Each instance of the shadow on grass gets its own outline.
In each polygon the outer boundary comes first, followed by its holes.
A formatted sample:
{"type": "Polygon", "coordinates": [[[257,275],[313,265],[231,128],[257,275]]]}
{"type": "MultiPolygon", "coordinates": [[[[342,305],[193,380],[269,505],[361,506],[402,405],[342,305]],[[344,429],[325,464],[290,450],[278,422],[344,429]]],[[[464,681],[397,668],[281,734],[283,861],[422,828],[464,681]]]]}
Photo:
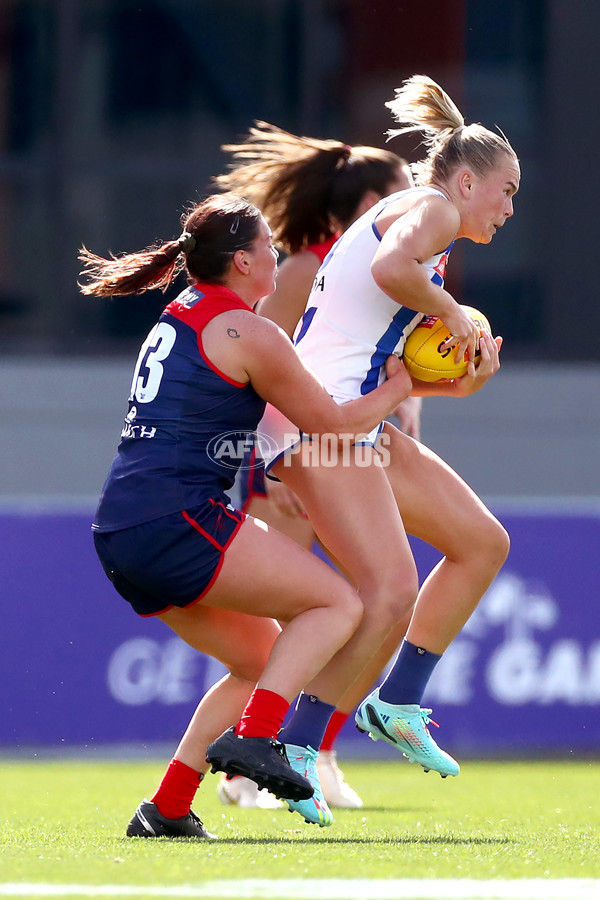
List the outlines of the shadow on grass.
{"type": "Polygon", "coordinates": [[[345,810],[334,808],[335,814],[346,812],[350,812],[354,814],[365,812],[396,813],[409,813],[417,815],[425,815],[428,811],[427,807],[413,808],[396,805],[375,806],[371,805],[366,805],[358,809],[345,810]]]}
{"type": "MultiPolygon", "coordinates": [[[[314,836],[310,835],[310,844],[341,845],[380,845],[384,846],[403,845],[498,845],[508,845],[517,844],[517,841],[505,836],[482,838],[473,837],[425,836],[418,835],[378,838],[359,837],[353,838],[314,836]]],[[[292,845],[303,844],[306,839],[304,835],[297,838],[279,837],[272,838],[234,837],[220,837],[217,845],[292,845]]],[[[174,839],[183,842],[187,842],[187,838],[174,839]]]]}

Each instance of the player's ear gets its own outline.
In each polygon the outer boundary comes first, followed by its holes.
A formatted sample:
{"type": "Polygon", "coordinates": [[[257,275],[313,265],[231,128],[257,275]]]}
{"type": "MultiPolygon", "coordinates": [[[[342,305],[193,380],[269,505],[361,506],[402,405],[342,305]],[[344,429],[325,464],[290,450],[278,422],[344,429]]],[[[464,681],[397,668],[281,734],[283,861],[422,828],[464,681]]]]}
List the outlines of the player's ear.
{"type": "Polygon", "coordinates": [[[466,169],[460,172],[458,180],[459,187],[462,195],[467,198],[470,196],[474,180],[473,174],[470,170],[466,169]]]}
{"type": "Polygon", "coordinates": [[[248,274],[249,270],[249,262],[248,257],[244,249],[240,249],[236,250],[233,256],[233,264],[236,268],[239,271],[243,274],[248,274]]]}

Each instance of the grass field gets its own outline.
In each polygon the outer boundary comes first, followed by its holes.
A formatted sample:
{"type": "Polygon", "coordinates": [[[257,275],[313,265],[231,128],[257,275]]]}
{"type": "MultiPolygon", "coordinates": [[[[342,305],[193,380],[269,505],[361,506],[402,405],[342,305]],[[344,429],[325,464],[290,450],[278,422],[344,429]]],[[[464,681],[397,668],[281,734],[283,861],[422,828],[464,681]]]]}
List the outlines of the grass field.
{"type": "MultiPolygon", "coordinates": [[[[366,802],[363,811],[337,811],[334,826],[322,830],[285,811],[242,810],[220,805],[215,793],[216,776],[207,776],[193,807],[221,840],[209,842],[125,839],[123,831],[139,800],[151,794],[162,773],[163,761],[89,762],[0,762],[2,809],[0,833],[0,896],[39,896],[42,889],[55,896],[75,896],[57,885],[111,886],[111,896],[126,896],[127,889],[113,886],[135,886],[140,896],[191,896],[168,890],[208,882],[227,882],[245,879],[599,879],[600,873],[600,768],[595,762],[513,763],[465,763],[459,778],[443,780],[405,762],[346,763],[343,771],[366,802]],[[24,883],[38,885],[29,895],[24,883]]],[[[267,889],[263,897],[281,896],[267,889]]]]}

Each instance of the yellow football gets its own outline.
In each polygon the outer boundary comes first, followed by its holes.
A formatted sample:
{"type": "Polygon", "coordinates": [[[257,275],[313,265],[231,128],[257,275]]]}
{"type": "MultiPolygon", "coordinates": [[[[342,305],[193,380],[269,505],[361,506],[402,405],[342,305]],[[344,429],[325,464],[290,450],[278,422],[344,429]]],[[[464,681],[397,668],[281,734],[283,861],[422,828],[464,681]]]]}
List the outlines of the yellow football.
{"type": "MultiPolygon", "coordinates": [[[[425,316],[407,338],[402,357],[406,368],[411,376],[425,382],[433,382],[443,379],[458,378],[466,374],[468,365],[467,361],[455,363],[456,347],[444,350],[443,345],[451,336],[451,332],[437,316],[425,316]]],[[[491,332],[488,320],[480,311],[468,306],[461,306],[482,332],[483,328],[491,332]]],[[[480,355],[479,349],[476,354],[475,365],[479,365],[480,355]]]]}

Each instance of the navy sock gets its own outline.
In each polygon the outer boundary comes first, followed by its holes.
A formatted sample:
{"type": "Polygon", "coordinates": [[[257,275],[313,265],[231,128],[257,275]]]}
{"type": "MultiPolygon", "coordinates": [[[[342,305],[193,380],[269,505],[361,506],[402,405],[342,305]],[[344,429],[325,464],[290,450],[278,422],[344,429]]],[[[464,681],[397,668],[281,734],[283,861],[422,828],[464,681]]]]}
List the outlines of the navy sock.
{"type": "Polygon", "coordinates": [[[289,722],[279,734],[278,739],[283,742],[304,747],[309,746],[318,751],[320,747],[329,721],[336,707],[319,700],[316,696],[302,692],[299,696],[296,707],[289,722]]]}
{"type": "Polygon", "coordinates": [[[401,646],[396,659],[385,680],[379,689],[379,698],[385,702],[399,705],[416,704],[420,705],[426,686],[437,663],[441,659],[441,655],[437,655],[412,644],[405,639],[401,646]]]}

